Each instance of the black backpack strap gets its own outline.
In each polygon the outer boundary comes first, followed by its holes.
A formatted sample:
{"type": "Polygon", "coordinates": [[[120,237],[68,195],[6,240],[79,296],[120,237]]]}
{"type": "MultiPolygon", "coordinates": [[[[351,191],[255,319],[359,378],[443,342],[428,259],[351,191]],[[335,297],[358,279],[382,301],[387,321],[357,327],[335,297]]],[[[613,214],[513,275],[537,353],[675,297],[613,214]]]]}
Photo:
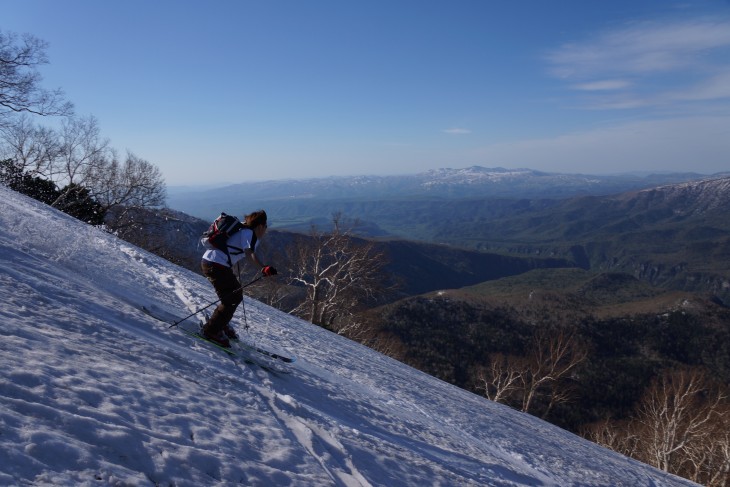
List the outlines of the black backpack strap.
{"type": "MultiPolygon", "coordinates": [[[[252,231],[252,236],[250,244],[250,250],[254,251],[255,249],[257,238],[255,231],[250,227],[242,223],[241,222],[240,226],[237,225],[231,233],[231,236],[239,231],[244,229],[248,229],[252,231]]],[[[244,253],[246,249],[226,244],[227,249],[226,252],[229,264],[232,267],[231,255],[238,255],[244,253]]]]}
{"type": "Polygon", "coordinates": [[[228,245],[227,248],[229,249],[228,253],[234,255],[238,255],[244,252],[244,249],[237,247],[228,245]],[[232,250],[232,251],[230,250],[231,248],[232,250]]]}

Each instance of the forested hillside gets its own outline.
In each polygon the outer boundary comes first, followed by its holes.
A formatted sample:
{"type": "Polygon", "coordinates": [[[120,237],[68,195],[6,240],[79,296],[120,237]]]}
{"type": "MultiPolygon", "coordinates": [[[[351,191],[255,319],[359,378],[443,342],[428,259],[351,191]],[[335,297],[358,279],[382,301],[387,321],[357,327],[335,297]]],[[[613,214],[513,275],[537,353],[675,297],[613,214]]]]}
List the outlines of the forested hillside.
{"type": "Polygon", "coordinates": [[[368,312],[374,331],[366,342],[417,368],[446,381],[547,420],[640,460],[651,462],[652,438],[662,438],[664,448],[673,450],[671,470],[690,476],[689,459],[701,451],[710,452],[705,468],[720,468],[728,462],[715,456],[728,444],[726,434],[730,421],[727,398],[730,375],[730,310],[714,297],[659,289],[626,274],[595,274],[577,269],[537,270],[460,290],[442,291],[406,299],[368,312]],[[646,416],[663,404],[666,416],[646,416]],[[670,436],[671,422],[682,424],[670,436]]]}

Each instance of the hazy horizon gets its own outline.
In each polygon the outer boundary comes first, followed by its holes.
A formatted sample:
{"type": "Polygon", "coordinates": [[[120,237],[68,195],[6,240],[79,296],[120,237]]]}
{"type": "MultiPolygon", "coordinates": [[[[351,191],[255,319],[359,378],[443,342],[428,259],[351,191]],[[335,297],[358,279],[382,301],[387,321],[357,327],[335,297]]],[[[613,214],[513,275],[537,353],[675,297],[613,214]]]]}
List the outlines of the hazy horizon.
{"type": "Polygon", "coordinates": [[[29,33],[48,43],[49,64],[39,67],[46,89],[62,88],[80,116],[96,116],[103,134],[121,154],[128,150],[158,166],[170,185],[368,174],[386,175],[415,173],[443,167],[525,167],[553,173],[696,172],[712,174],[730,167],[730,3],[723,0],[674,1],[624,0],[601,4],[572,0],[556,3],[533,0],[508,3],[399,1],[343,2],[219,2],[208,5],[190,1],[128,2],[4,0],[2,32],[29,33]]]}
{"type": "MultiPolygon", "coordinates": [[[[313,177],[289,178],[261,179],[247,179],[239,181],[225,181],[201,183],[197,184],[193,183],[183,184],[168,184],[166,188],[174,190],[190,188],[201,189],[214,189],[219,187],[247,183],[259,183],[291,181],[301,181],[327,179],[341,179],[356,177],[385,177],[412,176],[440,170],[463,170],[475,167],[479,167],[485,169],[503,169],[509,171],[513,171],[526,170],[530,171],[535,170],[530,168],[502,168],[473,165],[461,168],[435,168],[416,172],[385,174],[336,174],[313,177]]],[[[722,171],[710,173],[695,171],[664,171],[660,170],[652,171],[642,171],[638,170],[613,173],[566,173],[546,171],[538,171],[550,174],[563,174],[593,176],[610,177],[633,176],[644,177],[655,175],[688,174],[696,174],[701,177],[730,174],[730,171],[722,171]]]]}

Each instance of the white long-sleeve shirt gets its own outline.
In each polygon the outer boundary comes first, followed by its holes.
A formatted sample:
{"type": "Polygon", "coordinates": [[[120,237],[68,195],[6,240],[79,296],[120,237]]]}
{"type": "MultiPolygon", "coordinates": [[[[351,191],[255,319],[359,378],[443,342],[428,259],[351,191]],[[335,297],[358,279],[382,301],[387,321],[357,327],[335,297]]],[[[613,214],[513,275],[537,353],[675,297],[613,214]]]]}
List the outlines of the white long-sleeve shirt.
{"type": "MultiPolygon", "coordinates": [[[[246,249],[255,252],[259,242],[257,238],[252,248],[251,243],[254,238],[254,233],[252,229],[248,228],[244,228],[229,238],[227,243],[229,247],[230,259],[231,264],[234,265],[246,255],[246,249]],[[237,253],[239,249],[243,249],[242,253],[237,253]]],[[[229,258],[224,251],[216,249],[211,249],[204,253],[202,258],[207,261],[214,262],[229,267],[229,258]]]]}

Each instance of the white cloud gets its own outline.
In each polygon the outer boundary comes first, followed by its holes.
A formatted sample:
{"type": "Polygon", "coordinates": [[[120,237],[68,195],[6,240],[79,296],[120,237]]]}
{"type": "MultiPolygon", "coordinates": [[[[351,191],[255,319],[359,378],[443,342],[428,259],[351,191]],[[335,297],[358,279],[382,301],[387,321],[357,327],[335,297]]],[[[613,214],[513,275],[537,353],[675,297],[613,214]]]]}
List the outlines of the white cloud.
{"type": "Polygon", "coordinates": [[[653,73],[678,70],[696,65],[706,59],[709,50],[730,50],[730,21],[690,20],[679,22],[670,22],[636,23],[625,28],[605,33],[582,44],[566,44],[548,54],[546,58],[551,66],[551,72],[558,77],[588,79],[612,73],[643,75],[653,73]]]}
{"type": "Polygon", "coordinates": [[[630,82],[623,80],[603,80],[601,81],[596,81],[572,85],[572,88],[583,91],[601,91],[616,90],[629,87],[631,84],[630,82]]]}
{"type": "Polygon", "coordinates": [[[568,88],[584,93],[579,103],[586,108],[615,109],[645,107],[658,107],[667,108],[668,104],[679,102],[730,99],[730,19],[702,19],[658,22],[639,22],[608,32],[604,32],[582,43],[565,44],[555,49],[545,57],[551,74],[571,82],[568,88]]]}
{"type": "Polygon", "coordinates": [[[443,132],[448,134],[455,135],[461,135],[470,134],[473,132],[469,129],[457,127],[453,127],[455,128],[451,128],[443,130],[443,132]]]}

